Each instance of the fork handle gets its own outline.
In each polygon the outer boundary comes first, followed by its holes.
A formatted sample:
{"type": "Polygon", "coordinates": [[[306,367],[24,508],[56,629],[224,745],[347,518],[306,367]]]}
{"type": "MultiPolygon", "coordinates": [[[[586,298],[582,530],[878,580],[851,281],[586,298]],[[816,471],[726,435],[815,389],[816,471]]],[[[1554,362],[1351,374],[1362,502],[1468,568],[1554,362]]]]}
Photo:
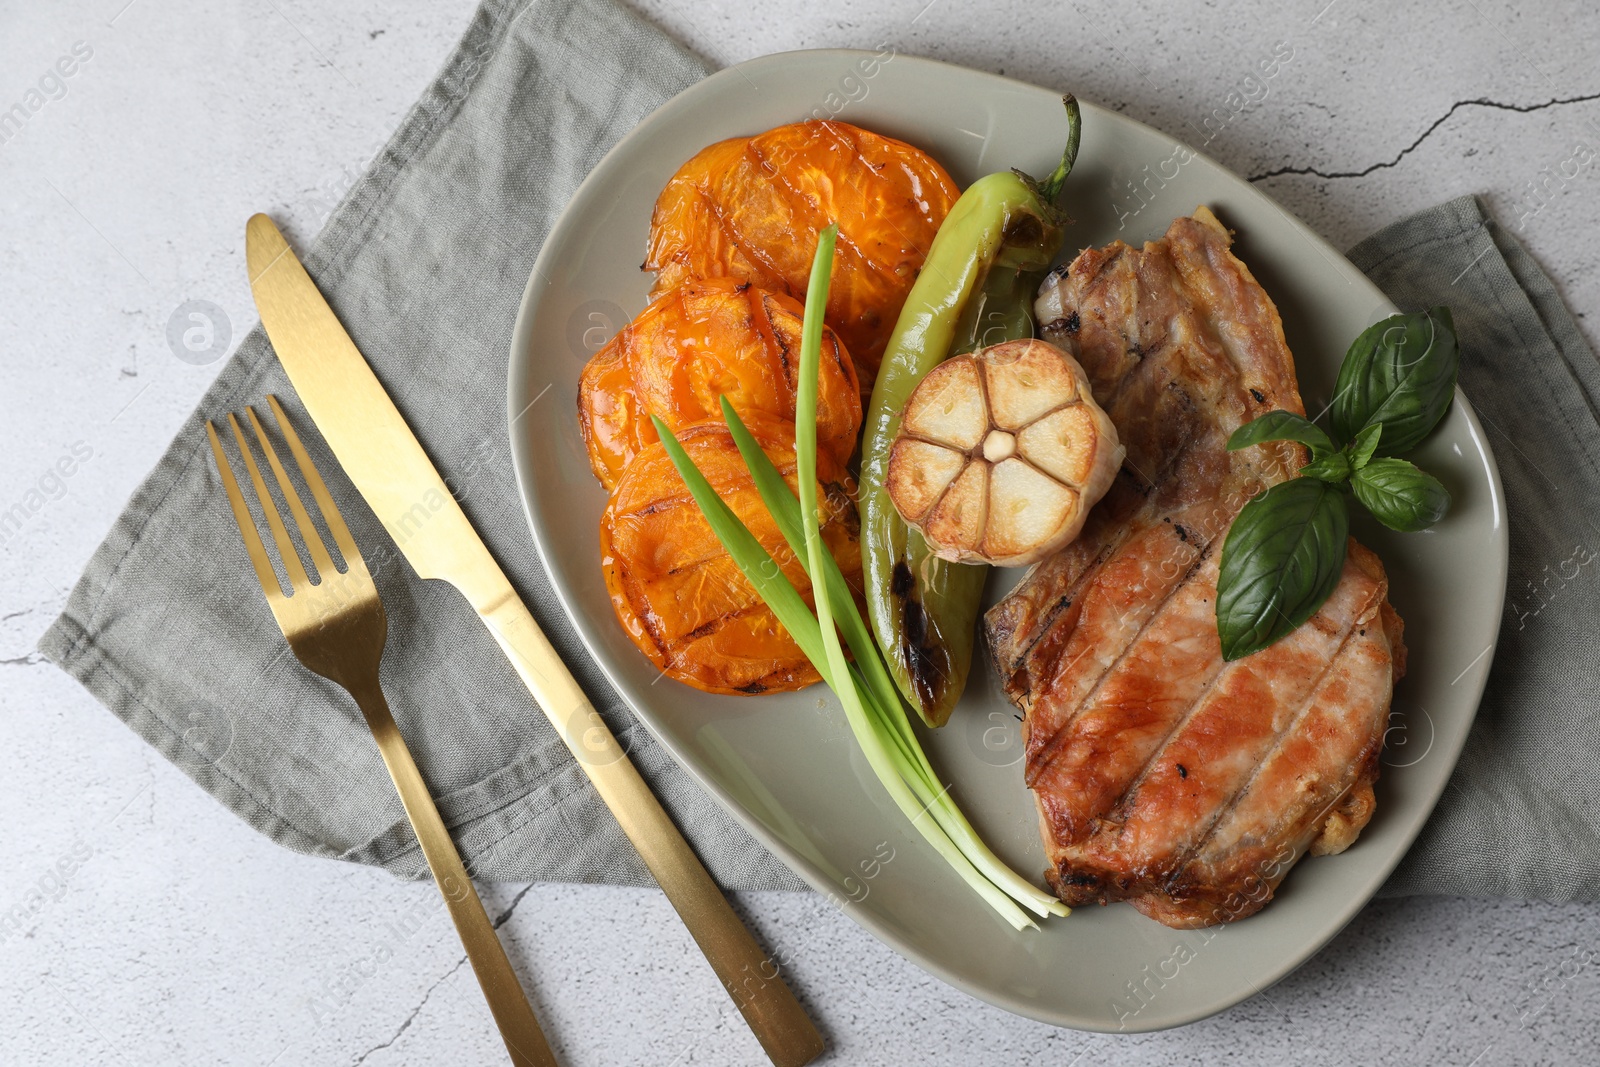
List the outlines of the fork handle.
{"type": "Polygon", "coordinates": [[[521,600],[507,586],[504,598],[479,612],[546,716],[567,745],[691,933],[775,1067],[801,1067],[819,1056],[825,1041],[781,976],[779,964],[760,947],[597,712],[521,600]]]}
{"type": "Polygon", "coordinates": [[[515,1067],[557,1067],[553,1054],[422,777],[393,718],[376,677],[348,686],[369,726],[451,916],[515,1067]]]}

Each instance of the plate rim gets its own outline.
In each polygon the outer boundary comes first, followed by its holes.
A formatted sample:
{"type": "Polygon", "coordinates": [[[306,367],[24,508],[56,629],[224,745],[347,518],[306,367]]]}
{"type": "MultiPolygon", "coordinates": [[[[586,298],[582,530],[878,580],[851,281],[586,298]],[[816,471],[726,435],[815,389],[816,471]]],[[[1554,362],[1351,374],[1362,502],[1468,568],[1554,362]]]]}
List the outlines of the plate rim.
{"type": "MultiPolygon", "coordinates": [[[[637,706],[589,637],[583,614],[575,609],[571,591],[547,562],[547,545],[536,513],[528,438],[515,430],[532,365],[530,346],[537,299],[552,241],[600,182],[599,175],[636,140],[723,83],[772,65],[876,55],[867,49],[818,48],[771,53],[722,68],[682,90],[653,110],[606,152],[578,186],[546,234],[521,297],[511,339],[507,379],[507,424],[517,490],[538,557],[557,599],[589,655],[638,721],[688,775],[751,835],[824,897],[829,895],[829,881],[813,862],[773,835],[655,724],[653,713],[637,706]]],[[[1314,957],[1366,906],[1413,845],[1444,792],[1479,709],[1498,646],[1509,567],[1508,515],[1499,467],[1490,442],[1468,398],[1457,385],[1453,401],[1466,420],[1469,437],[1482,454],[1488,470],[1496,536],[1493,585],[1499,590],[1492,629],[1497,638],[1488,655],[1468,667],[1473,695],[1471,716],[1447,755],[1450,766],[1406,837],[1405,845],[1382,862],[1364,891],[1352,895],[1321,936],[1303,952],[1277,960],[1253,993],[1208,998],[1201,1006],[1162,1020],[1115,1029],[1098,1019],[1057,1011],[978,983],[898,937],[886,922],[867,909],[843,909],[849,917],[898,954],[968,995],[1023,1017],[1060,1027],[1090,1032],[1147,1033],[1185,1026],[1232,1008],[1275,984],[1314,957]]],[[[1321,235],[1263,191],[1205,153],[1155,127],[1079,97],[1085,111],[1110,121],[1126,122],[1151,131],[1207,161],[1278,213],[1339,268],[1376,292],[1391,314],[1399,311],[1385,293],[1321,235]]],[[[892,57],[897,64],[938,69],[1031,93],[1056,91],[1006,76],[898,51],[892,57]]]]}

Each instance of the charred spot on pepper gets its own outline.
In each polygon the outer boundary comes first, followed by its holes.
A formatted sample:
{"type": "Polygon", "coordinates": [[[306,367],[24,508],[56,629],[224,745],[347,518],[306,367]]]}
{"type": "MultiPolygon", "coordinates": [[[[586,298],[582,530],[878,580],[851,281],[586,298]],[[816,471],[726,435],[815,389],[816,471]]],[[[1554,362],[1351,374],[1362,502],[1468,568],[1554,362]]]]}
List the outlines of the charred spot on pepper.
{"type": "Polygon", "coordinates": [[[927,614],[920,603],[914,599],[907,598],[904,602],[901,651],[908,675],[920,701],[930,706],[938,702],[949,672],[941,663],[947,655],[936,642],[930,645],[928,638],[927,614]]]}
{"type": "Polygon", "coordinates": [[[927,634],[927,615],[919,601],[909,597],[905,599],[902,611],[902,628],[904,644],[909,648],[921,648],[924,644],[927,634]]]}
{"type": "Polygon", "coordinates": [[[890,590],[893,596],[900,598],[906,597],[911,591],[915,580],[908,565],[905,561],[897,561],[892,571],[890,590]]]}
{"type": "Polygon", "coordinates": [[[1188,775],[1188,771],[1184,765],[1180,763],[1176,764],[1176,768],[1180,776],[1180,778],[1187,779],[1188,775]]]}
{"type": "Polygon", "coordinates": [[[1266,399],[1264,395],[1259,389],[1251,388],[1249,392],[1253,399],[1258,403],[1265,403],[1266,399]]]}

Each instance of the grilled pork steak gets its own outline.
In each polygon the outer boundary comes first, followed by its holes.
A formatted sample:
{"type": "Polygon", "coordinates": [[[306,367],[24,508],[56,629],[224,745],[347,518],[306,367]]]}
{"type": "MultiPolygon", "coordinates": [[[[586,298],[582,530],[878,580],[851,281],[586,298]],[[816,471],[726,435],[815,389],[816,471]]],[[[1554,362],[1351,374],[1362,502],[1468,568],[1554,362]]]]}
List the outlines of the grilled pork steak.
{"type": "Polygon", "coordinates": [[[1386,573],[1376,556],[1352,540],[1341,582],[1318,614],[1278,644],[1229,664],[1222,659],[1214,614],[1219,556],[1226,531],[1249,497],[1295,473],[1306,457],[1301,445],[1279,442],[1228,453],[1225,442],[1237,427],[1274,408],[1304,413],[1277,309],[1231,249],[1227,231],[1204,206],[1139,251],[1120,242],[1084,252],[1045,283],[1036,307],[1046,338],[1076,355],[1128,452],[1124,468],[1075,543],[1038,564],[984,619],[990,648],[1006,691],[1025,716],[1026,780],[1037,798],[1052,887],[1068,905],[1125,900],[1169,927],[1188,928],[1238,920],[1259,910],[1300,855],[1343,851],[1372,817],[1379,755],[1394,683],[1403,671],[1402,622],[1388,602],[1386,573]]]}

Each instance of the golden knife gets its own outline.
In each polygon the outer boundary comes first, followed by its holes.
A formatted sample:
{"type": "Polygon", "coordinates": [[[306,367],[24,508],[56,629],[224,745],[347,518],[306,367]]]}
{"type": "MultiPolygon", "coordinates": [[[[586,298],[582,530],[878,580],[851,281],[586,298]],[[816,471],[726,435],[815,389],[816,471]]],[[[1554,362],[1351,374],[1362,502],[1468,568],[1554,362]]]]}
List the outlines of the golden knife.
{"type": "Polygon", "coordinates": [[[781,1067],[801,1067],[821,1053],[824,1040],[780,976],[776,962],[760,948],[593,707],[499,567],[367,363],[270,217],[258,213],[247,222],[247,263],[253,295],[266,332],[300,399],[341,465],[420,577],[454,584],[484,622],[681,917],[773,1063],[781,1067]]]}

